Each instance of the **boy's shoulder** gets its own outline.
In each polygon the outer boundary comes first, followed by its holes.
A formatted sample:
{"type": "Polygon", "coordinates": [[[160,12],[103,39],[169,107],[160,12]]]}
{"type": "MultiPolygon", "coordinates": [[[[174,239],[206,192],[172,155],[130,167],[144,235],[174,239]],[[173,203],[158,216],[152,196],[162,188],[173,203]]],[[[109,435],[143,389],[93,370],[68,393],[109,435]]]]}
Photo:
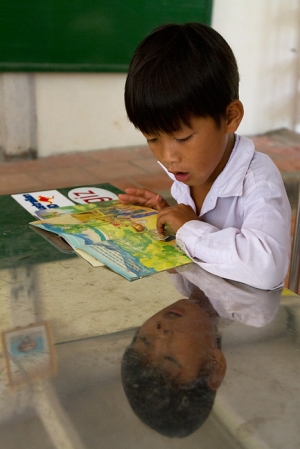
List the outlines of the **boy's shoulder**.
{"type": "Polygon", "coordinates": [[[268,155],[256,151],[255,146],[253,141],[247,137],[236,135],[236,139],[234,147],[228,163],[217,179],[213,187],[214,193],[229,196],[241,195],[242,192],[255,185],[259,186],[264,183],[275,184],[282,188],[283,184],[282,178],[278,169],[272,160],[268,155]]]}
{"type": "Polygon", "coordinates": [[[240,168],[240,174],[244,171],[246,179],[250,177],[256,183],[262,181],[266,181],[278,184],[282,184],[282,178],[279,170],[271,158],[267,154],[257,151],[257,150],[253,141],[248,137],[236,135],[236,144],[232,154],[231,168],[240,168]]]}
{"type": "Polygon", "coordinates": [[[256,151],[254,143],[252,140],[244,136],[236,135],[236,142],[230,158],[224,170],[220,175],[212,189],[216,195],[230,196],[245,196],[246,192],[250,193],[254,187],[262,192],[266,189],[275,189],[283,193],[285,189],[281,174],[277,167],[270,157],[263,153],[256,151]]]}
{"type": "Polygon", "coordinates": [[[274,162],[270,157],[270,156],[264,153],[259,151],[256,149],[253,141],[252,140],[254,151],[252,160],[251,160],[248,171],[248,174],[253,176],[256,182],[264,181],[280,185],[284,184],[283,183],[282,177],[278,168],[274,162]]]}

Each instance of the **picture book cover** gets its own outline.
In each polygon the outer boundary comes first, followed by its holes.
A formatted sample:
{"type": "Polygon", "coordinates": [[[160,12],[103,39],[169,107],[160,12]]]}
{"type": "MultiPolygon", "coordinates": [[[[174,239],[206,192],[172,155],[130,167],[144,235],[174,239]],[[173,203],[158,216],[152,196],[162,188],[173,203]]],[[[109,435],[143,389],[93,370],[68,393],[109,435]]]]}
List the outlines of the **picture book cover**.
{"type": "Polygon", "coordinates": [[[38,212],[42,210],[47,210],[66,206],[74,204],[71,200],[67,198],[58,191],[56,190],[50,190],[46,191],[28,192],[17,194],[11,195],[13,199],[18,202],[21,206],[34,216],[38,218],[38,212]]]}
{"type": "Polygon", "coordinates": [[[122,191],[111,184],[105,183],[107,184],[101,184],[89,186],[83,186],[44,191],[26,192],[12,195],[10,196],[32,215],[37,218],[42,218],[42,212],[46,212],[55,209],[75,204],[88,204],[98,202],[114,200],[118,198],[116,195],[122,191]]]}
{"type": "MultiPolygon", "coordinates": [[[[158,234],[156,227],[157,216],[158,212],[152,208],[134,205],[125,205],[115,200],[98,203],[79,204],[48,210],[43,210],[39,212],[40,221],[30,223],[31,227],[48,239],[52,237],[60,239],[61,246],[65,245],[90,262],[93,266],[97,266],[97,261],[131,281],[179,266],[191,263],[191,259],[177,246],[175,236],[167,230],[163,235],[158,234]]],[[[52,238],[52,243],[59,247],[56,243],[52,238]]]]}

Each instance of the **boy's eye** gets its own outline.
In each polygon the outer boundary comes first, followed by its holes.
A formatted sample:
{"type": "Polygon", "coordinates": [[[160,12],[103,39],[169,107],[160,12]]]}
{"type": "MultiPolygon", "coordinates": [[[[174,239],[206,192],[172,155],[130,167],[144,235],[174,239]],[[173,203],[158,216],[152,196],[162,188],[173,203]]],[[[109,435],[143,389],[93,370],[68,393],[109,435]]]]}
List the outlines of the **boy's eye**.
{"type": "Polygon", "coordinates": [[[193,135],[194,134],[190,135],[184,138],[177,138],[176,140],[179,142],[185,142],[189,140],[193,135]]]}
{"type": "Polygon", "coordinates": [[[151,139],[147,139],[148,144],[149,143],[153,143],[157,141],[157,138],[149,138],[151,139]]]}

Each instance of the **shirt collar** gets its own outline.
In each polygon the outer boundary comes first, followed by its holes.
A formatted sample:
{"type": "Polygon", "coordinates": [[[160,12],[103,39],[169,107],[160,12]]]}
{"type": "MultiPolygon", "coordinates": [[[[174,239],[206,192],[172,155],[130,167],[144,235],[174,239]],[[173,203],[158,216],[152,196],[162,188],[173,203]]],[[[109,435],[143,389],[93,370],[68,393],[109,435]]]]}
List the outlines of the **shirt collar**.
{"type": "Polygon", "coordinates": [[[228,161],[225,167],[213,184],[209,194],[213,196],[220,197],[241,196],[243,192],[243,187],[244,179],[254,155],[254,143],[249,139],[243,136],[235,135],[235,144],[228,161]]]}

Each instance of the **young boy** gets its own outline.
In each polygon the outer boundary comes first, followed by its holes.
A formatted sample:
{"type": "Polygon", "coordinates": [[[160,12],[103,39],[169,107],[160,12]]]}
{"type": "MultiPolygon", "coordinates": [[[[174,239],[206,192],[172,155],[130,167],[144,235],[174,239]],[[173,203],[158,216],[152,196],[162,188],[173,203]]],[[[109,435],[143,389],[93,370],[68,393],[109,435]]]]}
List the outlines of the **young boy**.
{"type": "Polygon", "coordinates": [[[243,117],[243,106],[239,99],[239,77],[237,65],[231,49],[224,39],[213,29],[197,22],[183,25],[172,24],[159,27],[143,40],[137,48],[131,62],[125,88],[125,105],[129,119],[144,135],[154,155],[173,181],[171,193],[179,205],[169,207],[167,202],[156,193],[143,189],[126,189],[126,193],[118,196],[121,203],[135,203],[152,207],[159,211],[157,225],[158,232],[163,232],[165,225],[169,225],[176,234],[177,243],[193,261],[208,271],[222,277],[242,282],[261,289],[274,289],[282,285],[289,265],[290,240],[290,207],[280,173],[267,155],[256,152],[252,141],[235,133],[243,117]]]}

